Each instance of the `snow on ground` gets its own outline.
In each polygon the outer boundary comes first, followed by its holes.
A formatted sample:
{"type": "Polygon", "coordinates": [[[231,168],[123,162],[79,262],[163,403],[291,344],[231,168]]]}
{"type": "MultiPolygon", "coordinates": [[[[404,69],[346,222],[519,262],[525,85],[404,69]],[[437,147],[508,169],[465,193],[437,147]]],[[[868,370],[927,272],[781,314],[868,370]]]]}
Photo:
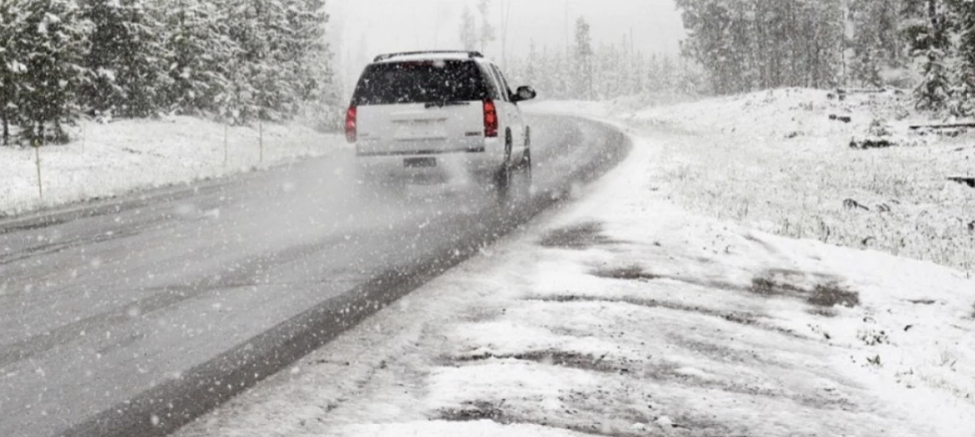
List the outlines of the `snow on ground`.
{"type": "Polygon", "coordinates": [[[771,233],[798,238],[810,238],[855,248],[875,249],[907,257],[931,261],[975,273],[975,190],[947,179],[956,176],[975,176],[975,145],[969,132],[953,138],[907,134],[907,124],[929,122],[908,111],[909,97],[895,94],[853,94],[841,102],[822,90],[784,89],[645,110],[622,115],[631,125],[652,128],[663,146],[664,173],[674,182],[670,194],[679,204],[708,215],[738,221],[771,233]],[[849,148],[852,139],[867,136],[874,122],[890,132],[890,139],[909,146],[864,150],[849,148]],[[851,124],[829,119],[830,115],[851,116],[851,124]]]}
{"type": "MultiPolygon", "coordinates": [[[[629,436],[664,435],[707,436],[975,436],[975,312],[972,280],[956,269],[883,253],[773,235],[704,208],[687,211],[690,178],[673,178],[674,159],[693,157],[674,152],[675,146],[693,146],[687,131],[640,120],[634,153],[622,166],[584,191],[576,202],[556,210],[378,314],[294,366],[182,430],[177,436],[400,436],[404,435],[629,436]]],[[[703,184],[731,191],[743,182],[724,182],[716,177],[703,184]]],[[[692,134],[709,140],[707,132],[692,134]]]]}
{"type": "Polygon", "coordinates": [[[265,125],[263,161],[261,155],[259,129],[248,127],[232,127],[227,130],[226,163],[224,145],[224,125],[190,117],[173,117],[160,120],[121,120],[106,124],[87,121],[72,130],[74,141],[66,146],[48,146],[40,148],[41,176],[44,197],[42,201],[38,189],[35,149],[0,146],[0,217],[20,214],[45,208],[94,199],[112,197],[135,191],[219,177],[266,167],[303,157],[324,155],[343,144],[344,140],[335,135],[321,135],[310,129],[295,125],[265,125]]]}
{"type": "Polygon", "coordinates": [[[560,101],[542,100],[521,104],[523,108],[529,112],[548,114],[568,115],[606,118],[610,118],[610,106],[605,102],[577,101],[560,101]]]}

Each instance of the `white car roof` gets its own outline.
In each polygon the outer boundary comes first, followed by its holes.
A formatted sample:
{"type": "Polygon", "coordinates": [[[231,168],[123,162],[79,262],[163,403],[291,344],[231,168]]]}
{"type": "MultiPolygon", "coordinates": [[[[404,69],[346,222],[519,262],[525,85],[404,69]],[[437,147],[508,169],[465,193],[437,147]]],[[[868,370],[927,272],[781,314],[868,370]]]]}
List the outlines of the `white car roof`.
{"type": "Polygon", "coordinates": [[[374,63],[379,64],[385,63],[439,60],[465,60],[486,61],[480,53],[476,52],[454,51],[431,51],[427,52],[415,52],[388,54],[380,55],[375,59],[374,63]]]}

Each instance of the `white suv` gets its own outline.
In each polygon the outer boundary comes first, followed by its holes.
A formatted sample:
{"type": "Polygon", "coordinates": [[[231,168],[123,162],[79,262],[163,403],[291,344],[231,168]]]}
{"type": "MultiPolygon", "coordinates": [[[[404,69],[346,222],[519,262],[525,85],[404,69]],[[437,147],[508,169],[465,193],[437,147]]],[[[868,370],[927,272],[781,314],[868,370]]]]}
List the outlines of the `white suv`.
{"type": "Polygon", "coordinates": [[[348,141],[356,145],[359,184],[375,188],[381,186],[401,188],[405,181],[430,180],[443,181],[455,176],[480,176],[479,181],[489,180],[501,191],[507,192],[515,170],[531,171],[531,132],[517,103],[535,98],[535,90],[526,86],[513,93],[500,69],[477,52],[429,51],[380,55],[362,73],[347,113],[346,130],[348,141]]]}

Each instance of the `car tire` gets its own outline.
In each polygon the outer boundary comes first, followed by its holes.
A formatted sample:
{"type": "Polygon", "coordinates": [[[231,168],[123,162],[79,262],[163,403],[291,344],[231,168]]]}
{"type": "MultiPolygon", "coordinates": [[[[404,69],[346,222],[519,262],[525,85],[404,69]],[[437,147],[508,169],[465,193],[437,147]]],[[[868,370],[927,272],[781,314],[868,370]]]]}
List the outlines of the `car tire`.
{"type": "Polygon", "coordinates": [[[495,186],[499,201],[509,205],[514,205],[531,197],[533,163],[530,146],[530,130],[526,130],[525,146],[520,157],[512,155],[513,139],[509,131],[506,137],[506,156],[505,163],[495,176],[495,186]]]}
{"type": "Polygon", "coordinates": [[[507,197],[512,184],[512,178],[514,171],[514,163],[512,162],[513,142],[513,137],[510,129],[505,132],[504,160],[501,166],[497,171],[494,178],[494,188],[502,199],[507,197]]]}
{"type": "Polygon", "coordinates": [[[523,154],[518,165],[518,173],[513,179],[513,183],[517,184],[517,190],[519,199],[529,199],[531,196],[531,192],[533,181],[533,163],[531,151],[531,136],[530,128],[526,128],[525,147],[523,154]]]}

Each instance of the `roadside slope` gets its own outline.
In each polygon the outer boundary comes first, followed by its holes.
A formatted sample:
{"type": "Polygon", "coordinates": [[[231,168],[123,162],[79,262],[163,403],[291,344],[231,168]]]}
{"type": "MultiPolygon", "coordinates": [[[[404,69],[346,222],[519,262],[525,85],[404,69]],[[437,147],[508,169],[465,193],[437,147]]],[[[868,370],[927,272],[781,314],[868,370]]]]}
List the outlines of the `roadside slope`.
{"type": "Polygon", "coordinates": [[[196,118],[179,116],[153,120],[120,120],[106,124],[84,121],[71,132],[75,141],[63,146],[45,146],[40,149],[41,177],[44,198],[40,198],[35,150],[30,148],[0,147],[0,217],[14,216],[58,206],[124,195],[137,191],[232,175],[312,156],[323,156],[344,145],[344,139],[337,135],[326,135],[298,125],[267,124],[263,128],[263,152],[260,145],[262,133],[255,127],[225,127],[220,124],[196,118]]]}
{"type": "Polygon", "coordinates": [[[621,115],[633,126],[644,127],[659,133],[662,147],[662,175],[672,181],[670,194],[677,203],[698,213],[742,223],[770,233],[796,238],[808,238],[858,249],[876,250],[945,265],[975,274],[975,189],[948,180],[955,176],[975,177],[975,150],[973,134],[960,129],[943,135],[907,129],[909,125],[931,122],[911,111],[910,96],[895,93],[851,95],[841,101],[826,90],[784,89],[707,100],[668,107],[652,108],[621,115]],[[851,142],[868,138],[889,141],[897,146],[865,150],[850,148],[851,142]],[[850,117],[850,122],[831,120],[831,116],[850,117]]]}

